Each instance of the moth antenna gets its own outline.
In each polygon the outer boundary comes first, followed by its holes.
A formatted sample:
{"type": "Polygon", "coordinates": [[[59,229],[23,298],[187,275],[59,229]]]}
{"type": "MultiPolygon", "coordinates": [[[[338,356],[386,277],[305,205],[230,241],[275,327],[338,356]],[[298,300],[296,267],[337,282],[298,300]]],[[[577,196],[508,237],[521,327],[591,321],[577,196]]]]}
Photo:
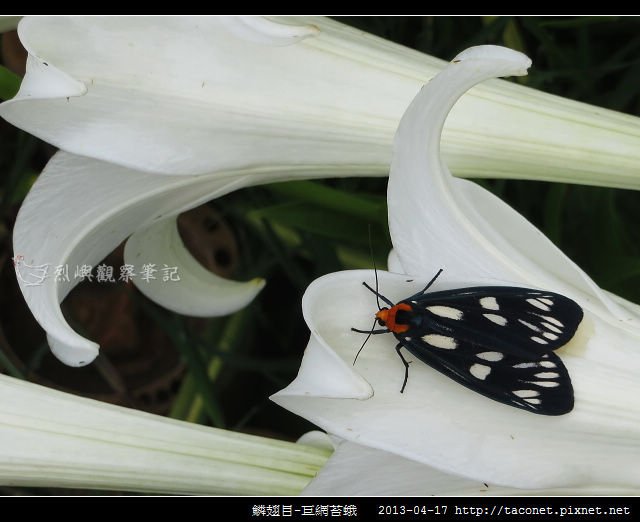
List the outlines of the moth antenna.
{"type": "Polygon", "coordinates": [[[355,366],[356,361],[360,353],[371,336],[372,335],[375,328],[377,319],[374,319],[371,329],[360,348],[357,353],[354,359],[353,364],[355,366]]]}
{"type": "Polygon", "coordinates": [[[441,268],[422,290],[410,297],[409,299],[419,297],[427,291],[433,284],[443,271],[443,269],[441,268]]]}
{"type": "Polygon", "coordinates": [[[373,248],[372,241],[372,237],[371,226],[369,223],[368,229],[370,253],[374,269],[375,283],[375,292],[377,303],[378,309],[381,310],[382,308],[380,304],[379,293],[379,284],[373,248]]]}
{"type": "Polygon", "coordinates": [[[379,294],[379,283],[376,264],[374,258],[372,257],[374,269],[375,282],[375,286],[376,292],[375,291],[376,296],[377,304],[379,311],[382,308],[380,303],[379,294]]]}
{"type": "Polygon", "coordinates": [[[370,291],[380,298],[391,307],[395,306],[394,305],[390,300],[383,295],[377,292],[365,282],[363,280],[362,284],[370,291]]]}
{"type": "Polygon", "coordinates": [[[433,277],[422,291],[423,293],[427,291],[426,290],[430,288],[432,284],[433,284],[443,271],[443,270],[444,269],[440,268],[437,273],[433,277]]]}

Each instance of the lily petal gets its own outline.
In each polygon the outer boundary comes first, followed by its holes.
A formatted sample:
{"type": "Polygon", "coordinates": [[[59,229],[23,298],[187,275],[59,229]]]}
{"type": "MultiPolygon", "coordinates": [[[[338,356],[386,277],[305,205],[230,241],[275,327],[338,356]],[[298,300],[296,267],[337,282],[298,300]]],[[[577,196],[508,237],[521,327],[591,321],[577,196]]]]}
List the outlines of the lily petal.
{"type": "Polygon", "coordinates": [[[335,451],[317,475],[303,491],[301,495],[320,496],[334,495],[339,491],[341,495],[352,496],[374,496],[378,495],[391,496],[442,496],[446,495],[471,496],[526,495],[544,496],[593,495],[637,495],[637,488],[623,488],[605,485],[588,486],[575,488],[535,489],[520,489],[497,486],[444,473],[426,465],[369,447],[346,441],[339,441],[335,451]]]}
{"type": "Polygon", "coordinates": [[[169,174],[200,174],[283,162],[296,165],[340,165],[362,175],[370,173],[371,166],[378,164],[378,174],[386,174],[381,167],[388,168],[390,135],[370,125],[364,104],[358,103],[364,118],[353,121],[343,114],[365,89],[360,81],[337,103],[333,102],[334,90],[326,88],[335,80],[330,72],[318,86],[318,71],[332,64],[325,52],[310,51],[318,59],[308,64],[308,48],[293,43],[319,31],[308,23],[280,24],[262,18],[212,17],[118,17],[24,18],[18,31],[31,57],[26,85],[43,84],[36,97],[32,87],[23,89],[0,109],[2,117],[64,150],[141,170],[169,174]],[[60,70],[67,76],[68,91],[51,90],[44,72],[57,76],[60,70]],[[60,44],[60,33],[77,43],[72,48],[60,44]],[[86,92],[79,92],[75,85],[81,85],[86,92]],[[308,88],[316,98],[311,103],[308,88]]]}
{"type": "MultiPolygon", "coordinates": [[[[262,282],[256,281],[243,284],[224,281],[209,275],[186,252],[175,230],[173,216],[245,184],[253,177],[248,171],[227,177],[195,176],[158,176],[59,151],[49,163],[26,198],[17,218],[13,235],[18,280],[28,305],[41,326],[47,331],[50,345],[56,356],[66,364],[80,366],[90,363],[98,354],[98,346],[74,332],[63,317],[59,304],[81,279],[73,277],[76,267],[95,265],[132,233],[152,227],[134,238],[134,245],[128,250],[137,269],[142,262],[175,264],[186,279],[180,284],[160,281],[156,286],[134,279],[149,295],[175,310],[196,315],[234,311],[246,305],[262,287],[262,282]],[[68,267],[69,278],[55,276],[56,267],[68,267]],[[173,305],[167,295],[168,291],[174,292],[173,305]],[[160,257],[143,259],[143,253],[160,257]],[[162,230],[168,228],[171,234],[161,234],[162,230]],[[163,285],[172,289],[157,288],[163,285]]],[[[281,171],[271,177],[284,176],[281,171]]]]}
{"type": "Polygon", "coordinates": [[[135,232],[127,241],[124,253],[124,262],[136,267],[147,260],[163,261],[158,267],[159,276],[148,280],[132,279],[140,291],[150,299],[175,312],[191,316],[208,317],[230,314],[242,308],[252,301],[264,286],[264,280],[257,278],[244,284],[222,278],[205,269],[191,254],[184,245],[178,231],[176,219],[171,218],[155,223],[146,229],[135,232]],[[173,275],[159,271],[174,267],[177,269],[173,275]]]}
{"type": "MultiPolygon", "coordinates": [[[[209,17],[35,17],[21,20],[19,34],[31,57],[25,85],[16,98],[0,105],[0,117],[65,150],[141,170],[172,174],[198,174],[277,163],[312,166],[332,165],[343,175],[387,175],[390,158],[390,145],[400,116],[421,85],[444,67],[445,62],[399,46],[328,19],[316,17],[209,17]]],[[[637,118],[548,95],[525,87],[495,80],[472,91],[453,112],[442,137],[446,160],[457,175],[544,179],[628,187],[640,187],[640,125],[637,118]]]]}
{"type": "MultiPolygon", "coordinates": [[[[403,395],[399,393],[404,369],[393,349],[395,342],[391,336],[372,336],[355,367],[375,391],[369,400],[331,399],[308,392],[306,397],[275,394],[274,400],[339,437],[427,464],[445,472],[499,485],[522,488],[575,487],[600,484],[624,487],[640,487],[637,459],[640,446],[640,430],[635,420],[640,411],[635,399],[640,390],[636,376],[640,370],[640,330],[632,324],[638,317],[637,308],[598,289],[577,267],[549,247],[536,229],[520,218],[516,227],[509,228],[517,213],[462,180],[454,180],[439,159],[439,133],[449,108],[467,87],[492,75],[522,72],[528,64],[525,56],[505,49],[486,47],[465,51],[441,74],[422,90],[401,122],[389,187],[390,226],[395,250],[390,257],[392,265],[400,264],[407,275],[379,272],[379,289],[394,303],[422,289],[442,262],[447,271],[433,286],[438,290],[467,286],[512,284],[511,278],[526,286],[538,286],[538,281],[558,283],[550,289],[566,293],[584,306],[585,318],[573,340],[559,351],[572,378],[576,400],[574,411],[557,418],[536,416],[493,402],[463,387],[421,363],[411,365],[409,386],[403,395]],[[516,245],[542,245],[559,265],[551,274],[534,266],[530,275],[508,261],[511,252],[518,263],[525,256],[501,236],[502,232],[516,245]],[[504,220],[496,232],[483,222],[486,213],[504,220]],[[480,204],[467,195],[477,195],[480,204]]],[[[316,280],[308,289],[302,304],[305,318],[318,342],[309,344],[313,352],[321,342],[333,348],[345,362],[352,360],[363,335],[350,333],[351,326],[366,330],[376,309],[374,297],[360,282],[373,283],[370,271],[336,273],[316,280]],[[334,302],[339,314],[321,304],[334,302]]],[[[299,390],[307,384],[294,382],[299,390]]]]}
{"type": "Polygon", "coordinates": [[[195,425],[74,396],[30,383],[0,375],[0,395],[11,398],[0,403],[0,483],[8,485],[60,487],[123,490],[156,493],[284,495],[297,494],[324,463],[330,451],[300,444],[295,444],[195,425]]]}
{"type": "MultiPolygon", "coordinates": [[[[252,184],[302,177],[380,175],[387,173],[391,136],[399,115],[419,85],[442,67],[442,62],[321,18],[212,18],[40,17],[23,19],[18,30],[29,52],[28,71],[17,97],[0,106],[2,117],[68,151],[140,171],[185,177],[186,190],[164,211],[154,216],[149,205],[144,211],[106,219],[107,227],[102,231],[83,229],[92,239],[81,247],[83,220],[70,226],[71,234],[53,234],[41,243],[37,232],[34,240],[18,239],[14,250],[31,266],[99,259],[125,237],[203,201],[203,194],[210,198],[252,184]],[[69,238],[72,246],[51,244],[69,238]]],[[[620,176],[610,183],[630,184],[638,163],[622,164],[640,152],[640,127],[636,119],[608,111],[597,110],[503,82],[477,88],[451,117],[444,144],[457,171],[462,175],[487,174],[527,177],[531,158],[550,158],[544,169],[549,176],[582,171],[590,182],[594,173],[603,172],[602,160],[620,176]],[[558,131],[550,142],[549,117],[558,131]],[[505,150],[522,147],[518,158],[505,150]],[[479,123],[482,119],[482,132],[468,131],[479,123]]],[[[49,284],[48,296],[39,304],[24,290],[37,318],[48,331],[57,356],[71,364],[85,364],[97,355],[97,346],[70,332],[56,306],[71,286],[49,284]]],[[[172,302],[177,310],[201,314],[234,310],[258,291],[260,283],[241,286],[210,278],[190,304],[186,285],[181,299],[167,299],[163,289],[150,283],[144,290],[163,303],[172,302]],[[238,292],[235,299],[216,303],[203,294],[220,286],[238,292]]],[[[49,232],[42,219],[28,216],[41,208],[69,219],[84,218],[83,204],[68,205],[70,193],[84,198],[93,193],[99,202],[92,208],[110,212],[100,192],[84,187],[111,169],[97,162],[96,174],[84,177],[68,174],[75,185],[67,194],[54,190],[35,197],[19,218],[30,226],[18,228],[21,235],[37,226],[49,232]],[[83,211],[69,216],[71,208],[83,211]]],[[[123,201],[133,201],[141,189],[140,201],[153,199],[145,193],[157,182],[138,173],[123,201]]],[[[179,179],[157,181],[158,192],[178,190],[179,179]]],[[[147,233],[159,244],[179,245],[171,237],[163,238],[151,228],[147,233]]],[[[601,302],[620,316],[614,305],[599,295],[601,302]]],[[[132,205],[110,199],[111,208],[132,205]]],[[[113,180],[98,183],[115,191],[113,180]]],[[[113,176],[125,188],[126,175],[113,176]]],[[[193,276],[201,271],[188,261],[193,276]]],[[[63,162],[55,162],[48,170],[61,168],[63,162]]],[[[104,219],[93,213],[95,223],[104,219]]]]}
{"type": "Polygon", "coordinates": [[[503,74],[523,74],[530,62],[526,55],[494,46],[483,46],[469,49],[458,56],[450,67],[424,87],[409,107],[399,126],[388,188],[389,224],[394,250],[389,260],[394,269],[409,274],[431,277],[442,266],[451,277],[468,282],[488,278],[554,290],[573,298],[604,320],[635,335],[640,334],[640,315],[637,310],[621,306],[597,285],[534,226],[501,200],[474,183],[453,177],[440,157],[440,134],[449,111],[458,98],[475,83],[503,74]]]}
{"type": "MultiPolygon", "coordinates": [[[[640,339],[589,313],[575,338],[559,352],[572,378],[576,400],[574,411],[560,417],[537,416],[490,400],[463,387],[419,361],[411,365],[407,389],[399,394],[405,370],[394,349],[395,339],[390,335],[372,336],[353,367],[375,392],[370,399],[328,398],[322,380],[347,364],[351,365],[364,336],[350,331],[351,327],[367,329],[377,308],[375,298],[361,283],[374,284],[372,271],[360,270],[330,274],[315,281],[308,288],[303,301],[305,319],[315,336],[305,352],[303,366],[317,357],[316,351],[331,349],[342,359],[335,369],[322,365],[311,379],[308,371],[302,372],[292,384],[272,397],[275,402],[341,438],[402,456],[448,473],[507,487],[528,488],[579,487],[596,484],[640,488],[640,472],[637,464],[640,430],[636,421],[640,408],[635,399],[640,391],[636,376],[640,370],[637,348],[640,339]]],[[[394,303],[422,289],[428,280],[380,271],[378,275],[381,292],[394,303]]],[[[441,276],[434,286],[435,291],[470,285],[467,281],[454,280],[441,276]]],[[[476,280],[480,284],[505,284],[499,281],[476,280]]]]}
{"type": "Polygon", "coordinates": [[[460,54],[451,65],[424,87],[409,107],[399,125],[388,187],[389,223],[395,253],[404,273],[416,275],[434,274],[440,267],[462,279],[471,280],[484,277],[528,284],[579,297],[596,312],[631,324],[638,320],[619,308],[594,282],[527,220],[498,198],[475,183],[453,177],[440,157],[440,136],[447,116],[457,99],[475,84],[498,75],[525,74],[531,61],[521,53],[493,46],[483,46],[470,49],[460,54]],[[438,216],[438,223],[434,223],[434,216],[438,216]]]}
{"type": "Polygon", "coordinates": [[[297,379],[286,388],[275,395],[279,398],[289,396],[293,397],[304,396],[310,396],[328,398],[345,398],[362,400],[370,398],[373,394],[373,390],[367,381],[361,377],[333,351],[323,338],[314,333],[311,337],[297,379]]]}

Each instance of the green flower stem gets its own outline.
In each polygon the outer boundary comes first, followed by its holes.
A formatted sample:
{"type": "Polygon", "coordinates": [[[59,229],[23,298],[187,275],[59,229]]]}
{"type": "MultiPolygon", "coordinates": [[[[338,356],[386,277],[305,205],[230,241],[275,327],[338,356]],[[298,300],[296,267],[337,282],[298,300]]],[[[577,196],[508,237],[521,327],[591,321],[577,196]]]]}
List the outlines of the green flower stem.
{"type": "MultiPolygon", "coordinates": [[[[233,350],[237,340],[245,330],[251,318],[250,309],[246,308],[230,317],[226,323],[225,328],[218,343],[217,350],[221,353],[227,353],[233,350]]],[[[185,419],[191,422],[201,422],[204,412],[204,401],[198,393],[194,398],[187,412],[185,419]]],[[[207,374],[211,382],[217,380],[223,368],[223,357],[214,355],[208,363],[207,374]]]]}
{"type": "Polygon", "coordinates": [[[192,344],[192,340],[182,335],[173,339],[178,346],[186,359],[195,383],[203,407],[211,421],[216,427],[223,427],[227,424],[224,419],[224,415],[218,401],[217,394],[214,389],[212,381],[208,377],[206,370],[206,363],[204,358],[197,348],[192,344]]]}
{"type": "Polygon", "coordinates": [[[186,329],[179,319],[173,317],[169,318],[162,312],[154,306],[142,299],[138,301],[146,312],[167,334],[186,360],[198,392],[204,399],[204,406],[211,421],[216,427],[225,427],[224,416],[215,391],[206,373],[206,364],[202,355],[188,337],[186,329]]]}
{"type": "Polygon", "coordinates": [[[199,422],[188,417],[191,406],[197,395],[198,395],[197,386],[192,376],[189,373],[183,380],[177,395],[172,404],[171,409],[168,415],[170,418],[192,422],[199,422]]]}

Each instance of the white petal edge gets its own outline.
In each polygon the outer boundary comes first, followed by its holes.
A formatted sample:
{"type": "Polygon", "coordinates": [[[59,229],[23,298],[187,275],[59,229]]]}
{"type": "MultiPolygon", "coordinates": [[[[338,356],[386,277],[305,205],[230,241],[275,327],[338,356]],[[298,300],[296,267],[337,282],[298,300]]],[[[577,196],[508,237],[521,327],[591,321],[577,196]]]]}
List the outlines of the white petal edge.
{"type": "Polygon", "coordinates": [[[272,21],[264,17],[252,16],[235,16],[233,17],[228,17],[226,27],[234,34],[249,41],[259,44],[264,44],[278,46],[291,45],[303,39],[315,36],[319,33],[319,29],[313,25],[309,24],[285,24],[272,21]]]}
{"type": "Polygon", "coordinates": [[[34,100],[40,99],[61,98],[67,98],[83,96],[87,93],[87,89],[83,83],[74,79],[54,65],[30,53],[27,58],[26,69],[26,73],[16,97],[34,100]]]}
{"type": "Polygon", "coordinates": [[[282,397],[290,396],[295,397],[302,396],[330,398],[364,400],[370,398],[373,394],[373,390],[368,382],[364,379],[342,360],[323,341],[312,335],[307,347],[296,379],[288,386],[270,398],[277,403],[283,405],[279,402],[282,397]]]}
{"type": "Polygon", "coordinates": [[[550,496],[637,495],[637,488],[628,488],[605,485],[598,485],[570,488],[540,489],[520,489],[498,486],[445,473],[423,464],[393,454],[350,442],[341,441],[327,463],[301,494],[307,496],[329,496],[333,495],[354,496],[495,496],[550,496]]]}
{"type": "Polygon", "coordinates": [[[157,271],[152,278],[144,280],[139,276],[132,279],[137,288],[150,299],[168,309],[178,313],[191,316],[206,317],[225,315],[235,312],[249,304],[264,287],[265,281],[259,278],[243,283],[222,278],[204,268],[185,247],[178,231],[176,218],[174,217],[156,223],[145,229],[135,232],[127,241],[124,252],[124,262],[138,268],[147,263],[153,263],[157,271]],[[171,280],[171,276],[165,269],[176,268],[175,276],[180,280],[171,280]]]}
{"type": "MultiPolygon", "coordinates": [[[[558,353],[570,372],[577,402],[573,411],[560,417],[534,415],[490,400],[452,381],[413,357],[406,391],[400,395],[404,369],[394,350],[396,340],[390,335],[372,336],[353,368],[373,387],[374,393],[369,400],[331,399],[310,395],[275,394],[273,401],[304,417],[323,429],[344,439],[393,453],[431,466],[444,472],[507,487],[530,488],[579,487],[606,483],[616,487],[640,487],[640,473],[636,460],[628,458],[640,448],[640,429],[637,423],[640,407],[635,399],[640,392],[636,376],[640,370],[639,337],[617,329],[588,312],[575,338],[558,353]]],[[[361,283],[375,284],[372,271],[361,270],[326,275],[312,283],[305,294],[307,320],[318,341],[309,345],[305,358],[322,343],[335,350],[343,365],[351,364],[364,336],[351,332],[350,327],[367,329],[377,308],[375,298],[361,283]]],[[[421,289],[427,281],[379,271],[380,291],[395,303],[421,289]]],[[[488,284],[487,280],[462,282],[448,279],[443,275],[432,289],[439,290],[476,284],[488,284]]],[[[306,389],[306,383],[293,381],[292,389],[306,389]]],[[[328,374],[333,370],[322,368],[328,374]]]]}
{"type": "Polygon", "coordinates": [[[477,83],[496,76],[525,74],[531,61],[522,53],[494,46],[483,46],[465,50],[441,73],[430,81],[416,97],[401,120],[396,137],[388,189],[389,225],[395,253],[404,273],[425,276],[442,267],[458,279],[492,278],[549,289],[578,299],[586,307],[610,321],[635,331],[640,328],[640,316],[618,306],[581,270],[530,223],[498,198],[472,182],[453,178],[440,156],[440,139],[446,117],[456,100],[477,83]]]}
{"type": "Polygon", "coordinates": [[[331,438],[327,434],[323,432],[318,430],[314,430],[306,433],[301,436],[296,442],[296,443],[314,447],[327,450],[327,451],[332,452],[335,450],[335,445],[331,438]]]}
{"type": "Polygon", "coordinates": [[[199,426],[75,396],[23,381],[0,375],[0,395],[11,398],[0,403],[0,485],[66,487],[136,491],[151,493],[213,494],[297,494],[326,460],[329,450],[199,426]]]}
{"type": "Polygon", "coordinates": [[[389,253],[387,261],[388,271],[395,273],[404,273],[403,268],[401,264],[398,255],[393,248],[389,253]]]}

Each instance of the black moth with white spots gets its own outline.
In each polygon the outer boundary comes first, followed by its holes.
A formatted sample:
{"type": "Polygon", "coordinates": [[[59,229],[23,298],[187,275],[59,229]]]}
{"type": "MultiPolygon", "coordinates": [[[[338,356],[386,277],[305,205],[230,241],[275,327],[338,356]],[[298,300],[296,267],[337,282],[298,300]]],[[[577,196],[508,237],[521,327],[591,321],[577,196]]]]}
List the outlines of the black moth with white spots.
{"type": "Polygon", "coordinates": [[[574,396],[570,377],[566,368],[554,351],[568,342],[574,335],[583,317],[583,310],[572,300],[556,293],[517,287],[484,286],[425,293],[438,276],[441,270],[425,288],[416,294],[395,304],[364,283],[374,293],[388,304],[376,314],[377,322],[386,329],[367,331],[352,329],[362,333],[378,334],[392,332],[399,342],[395,349],[405,365],[405,377],[401,392],[406,386],[409,366],[400,350],[404,347],[422,361],[468,388],[497,401],[538,414],[561,415],[573,410],[574,396]]]}

